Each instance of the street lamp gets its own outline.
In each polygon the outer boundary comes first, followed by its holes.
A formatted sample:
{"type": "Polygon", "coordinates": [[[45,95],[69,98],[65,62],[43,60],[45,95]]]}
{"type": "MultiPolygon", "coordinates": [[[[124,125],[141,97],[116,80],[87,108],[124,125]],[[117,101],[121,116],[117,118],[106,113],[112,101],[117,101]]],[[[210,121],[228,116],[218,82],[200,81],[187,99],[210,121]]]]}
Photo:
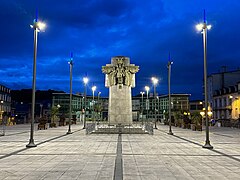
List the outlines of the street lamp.
{"type": "Polygon", "coordinates": [[[147,93],[146,92],[147,95],[146,104],[147,116],[146,117],[148,123],[148,116],[149,104],[148,93],[150,89],[149,86],[145,86],[145,89],[147,93]]]}
{"type": "Polygon", "coordinates": [[[154,105],[155,119],[155,129],[157,129],[156,123],[157,121],[156,108],[156,86],[158,83],[158,79],[156,77],[152,77],[151,79],[154,87],[154,105]]]}
{"type": "Polygon", "coordinates": [[[99,101],[101,92],[98,92],[98,98],[97,102],[98,106],[97,113],[98,111],[98,125],[100,120],[101,114],[100,116],[101,112],[100,107],[100,102],[99,101]]]}
{"type": "Polygon", "coordinates": [[[173,63],[170,58],[170,53],[169,56],[169,60],[167,65],[168,71],[168,89],[169,103],[169,133],[167,134],[172,135],[173,135],[171,127],[171,122],[172,124],[171,119],[171,86],[170,88],[171,82],[170,84],[171,78],[171,66],[173,63]]]}
{"type": "Polygon", "coordinates": [[[98,103],[99,101],[99,100],[101,92],[98,92],[98,103]]]}
{"type": "Polygon", "coordinates": [[[142,97],[142,103],[141,101],[142,106],[141,107],[141,113],[142,117],[141,115],[142,121],[142,126],[143,124],[143,95],[146,93],[141,91],[140,93],[142,97]]]}
{"type": "Polygon", "coordinates": [[[43,104],[40,104],[40,118],[42,118],[42,112],[43,104]]]}
{"type": "Polygon", "coordinates": [[[93,97],[92,108],[93,116],[93,120],[95,120],[95,116],[94,107],[95,102],[94,104],[94,93],[96,89],[96,86],[92,86],[92,91],[93,97]]]}
{"type": "MultiPolygon", "coordinates": [[[[160,111],[158,110],[160,109],[159,106],[159,96],[155,97],[157,98],[157,109],[158,115],[160,111]]],[[[161,121],[160,119],[159,124],[161,121]]]]}
{"type": "MultiPolygon", "coordinates": [[[[204,56],[204,94],[205,100],[204,104],[205,110],[205,114],[207,114],[208,110],[208,102],[207,85],[207,30],[209,30],[211,29],[211,25],[207,25],[206,21],[206,17],[205,10],[204,11],[204,22],[200,24],[196,25],[197,30],[202,32],[203,36],[203,40],[204,56]]],[[[209,138],[209,124],[208,117],[207,115],[205,116],[206,122],[206,136],[205,145],[201,146],[204,148],[211,149],[213,149],[213,146],[211,146],[209,138]]]]}
{"type": "Polygon", "coordinates": [[[72,134],[71,129],[71,125],[72,121],[71,123],[72,115],[72,74],[73,60],[73,53],[71,53],[71,57],[69,62],[68,63],[70,66],[70,96],[69,111],[69,125],[68,132],[65,134],[72,134]]]}
{"type": "Polygon", "coordinates": [[[84,114],[85,112],[84,117],[84,122],[83,129],[85,129],[86,125],[86,98],[87,84],[89,80],[87,77],[85,77],[83,78],[84,86],[84,114]]]}
{"type": "Polygon", "coordinates": [[[34,123],[35,105],[35,100],[36,82],[36,69],[37,51],[37,46],[38,32],[43,31],[45,30],[46,24],[40,21],[38,21],[38,17],[36,15],[36,19],[34,19],[33,23],[34,24],[29,26],[34,30],[34,47],[33,64],[33,72],[32,89],[32,101],[31,114],[32,112],[31,128],[30,135],[29,144],[26,145],[27,148],[35,147],[38,145],[34,144],[33,133],[34,135],[34,123]]]}
{"type": "MultiPolygon", "coordinates": [[[[0,134],[0,136],[5,136],[6,122],[7,124],[6,118],[3,113],[4,113],[4,111],[0,111],[0,115],[2,122],[3,128],[3,132],[4,133],[0,134]]],[[[1,107],[2,110],[3,108],[4,101],[2,100],[0,101],[1,107]]]]}

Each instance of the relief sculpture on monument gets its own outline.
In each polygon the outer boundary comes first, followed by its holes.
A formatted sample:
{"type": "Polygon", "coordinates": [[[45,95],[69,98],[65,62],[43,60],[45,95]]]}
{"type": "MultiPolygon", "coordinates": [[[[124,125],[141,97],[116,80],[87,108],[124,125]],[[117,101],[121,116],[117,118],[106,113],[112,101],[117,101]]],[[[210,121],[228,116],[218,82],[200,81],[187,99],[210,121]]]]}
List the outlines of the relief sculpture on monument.
{"type": "Polygon", "coordinates": [[[101,71],[107,75],[106,81],[108,81],[108,86],[113,86],[118,84],[128,86],[134,87],[135,82],[133,82],[135,73],[138,72],[139,68],[139,67],[132,64],[127,63],[127,59],[125,60],[124,58],[126,57],[123,57],[116,59],[115,64],[107,64],[107,66],[103,66],[101,71]]]}

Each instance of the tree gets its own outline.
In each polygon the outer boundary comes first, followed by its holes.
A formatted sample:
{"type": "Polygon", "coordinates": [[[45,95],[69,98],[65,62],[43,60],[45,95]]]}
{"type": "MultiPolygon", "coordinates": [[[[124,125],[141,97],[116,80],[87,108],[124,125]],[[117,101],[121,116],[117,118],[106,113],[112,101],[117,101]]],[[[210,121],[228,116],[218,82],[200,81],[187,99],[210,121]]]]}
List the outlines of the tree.
{"type": "Polygon", "coordinates": [[[57,115],[59,111],[59,108],[55,106],[54,105],[51,109],[51,125],[49,126],[54,127],[56,127],[56,123],[55,120],[57,119],[57,115]]]}
{"type": "Polygon", "coordinates": [[[193,112],[191,116],[192,122],[193,124],[198,125],[202,125],[202,117],[199,112],[193,112]]]}

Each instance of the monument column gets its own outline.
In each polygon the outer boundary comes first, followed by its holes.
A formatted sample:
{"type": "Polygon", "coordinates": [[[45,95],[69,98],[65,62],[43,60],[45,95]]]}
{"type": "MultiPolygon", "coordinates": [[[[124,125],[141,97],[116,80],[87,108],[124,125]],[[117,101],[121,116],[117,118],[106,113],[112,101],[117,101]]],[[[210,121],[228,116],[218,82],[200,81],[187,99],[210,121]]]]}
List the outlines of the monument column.
{"type": "Polygon", "coordinates": [[[131,88],[135,87],[135,73],[139,71],[139,66],[135,66],[134,64],[130,64],[130,60],[128,57],[120,56],[116,56],[111,58],[111,64],[107,64],[107,65],[102,67],[102,71],[105,75],[105,86],[109,88],[109,95],[108,116],[108,120],[110,125],[131,125],[132,123],[132,99],[131,88]]]}

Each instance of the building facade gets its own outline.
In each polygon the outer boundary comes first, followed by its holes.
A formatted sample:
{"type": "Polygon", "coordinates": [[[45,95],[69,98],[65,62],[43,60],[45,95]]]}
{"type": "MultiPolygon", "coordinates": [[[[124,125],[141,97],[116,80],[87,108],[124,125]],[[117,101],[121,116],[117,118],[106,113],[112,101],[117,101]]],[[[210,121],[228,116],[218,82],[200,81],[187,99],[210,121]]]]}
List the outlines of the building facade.
{"type": "Polygon", "coordinates": [[[226,71],[224,67],[224,69],[222,72],[209,75],[207,80],[208,86],[208,92],[209,108],[213,113],[213,118],[216,119],[234,119],[239,118],[239,110],[238,104],[239,90],[240,74],[240,70],[230,71],[226,71]]]}
{"type": "Polygon", "coordinates": [[[236,120],[240,119],[240,82],[234,86],[226,87],[222,89],[217,90],[214,92],[213,99],[212,107],[213,113],[213,118],[217,120],[222,119],[227,119],[236,120]]]}
{"type": "Polygon", "coordinates": [[[9,116],[11,115],[11,90],[5,86],[4,85],[0,85],[0,118],[2,121],[3,115],[4,114],[5,114],[9,116]]]}
{"type": "MultiPolygon", "coordinates": [[[[137,95],[132,97],[132,105],[133,121],[139,121],[146,118],[153,119],[157,118],[158,120],[162,120],[165,118],[164,114],[168,112],[169,105],[168,104],[169,100],[168,99],[168,95],[163,95],[155,97],[151,96],[147,98],[146,96],[137,95]],[[147,102],[149,104],[147,107],[147,102]]],[[[72,114],[78,116],[76,115],[85,113],[86,118],[90,119],[94,117],[99,117],[98,118],[107,120],[108,112],[108,98],[99,96],[94,99],[94,102],[92,96],[86,96],[86,112],[84,112],[84,96],[80,95],[73,95],[72,104],[72,114]]],[[[176,111],[189,112],[189,100],[190,94],[171,94],[172,107],[172,111],[176,111]]],[[[65,93],[53,93],[52,106],[59,107],[59,114],[64,114],[67,116],[69,112],[69,99],[70,95],[65,93]]]]}
{"type": "Polygon", "coordinates": [[[201,100],[195,100],[193,101],[189,101],[189,109],[191,114],[196,112],[199,113],[203,111],[203,101],[201,100]]]}
{"type": "MultiPolygon", "coordinates": [[[[171,106],[172,112],[178,112],[176,111],[185,112],[189,113],[189,100],[190,94],[171,94],[171,106]]],[[[165,119],[165,114],[168,113],[169,107],[169,100],[168,95],[161,95],[163,96],[159,96],[160,102],[159,106],[160,110],[160,115],[161,119],[165,119]]]]}
{"type": "MultiPolygon", "coordinates": [[[[77,117],[78,119],[81,115],[85,114],[83,115],[88,119],[90,119],[94,117],[99,119],[105,119],[107,118],[108,106],[108,98],[100,97],[99,95],[93,99],[93,96],[86,95],[86,103],[83,95],[76,94],[72,94],[72,115],[77,117]],[[85,102],[86,104],[86,109],[85,106],[85,102]]],[[[59,108],[59,114],[64,114],[67,118],[69,114],[69,104],[70,94],[64,93],[53,93],[52,106],[52,107],[55,106],[59,108]]]]}

